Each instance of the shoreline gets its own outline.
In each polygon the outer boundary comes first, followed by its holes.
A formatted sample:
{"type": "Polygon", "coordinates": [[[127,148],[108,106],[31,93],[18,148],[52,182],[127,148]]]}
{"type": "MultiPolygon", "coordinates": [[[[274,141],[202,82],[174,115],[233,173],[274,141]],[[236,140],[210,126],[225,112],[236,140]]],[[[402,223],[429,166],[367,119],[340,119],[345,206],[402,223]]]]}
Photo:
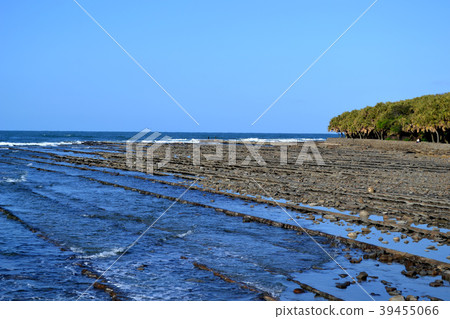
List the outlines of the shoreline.
{"type": "MultiPolygon", "coordinates": [[[[365,269],[373,276],[377,270],[364,265],[377,262],[387,269],[393,264],[401,264],[406,268],[395,278],[442,278],[443,284],[438,280],[429,284],[437,287],[448,284],[450,277],[449,256],[444,255],[450,243],[449,218],[447,213],[450,203],[447,195],[450,164],[448,158],[450,149],[448,145],[400,143],[396,141],[330,139],[315,143],[326,164],[321,166],[313,162],[306,162],[299,166],[294,164],[303,144],[287,145],[287,165],[279,165],[277,144],[267,145],[259,147],[259,152],[266,165],[259,165],[254,158],[244,163],[251,153],[245,144],[236,144],[236,164],[228,164],[228,146],[223,147],[223,160],[206,160],[203,156],[200,165],[194,165],[192,157],[193,145],[177,143],[159,147],[154,154],[155,163],[164,160],[166,147],[171,147],[171,161],[156,171],[154,175],[148,175],[126,166],[125,147],[123,143],[88,143],[71,148],[41,148],[25,151],[32,154],[31,159],[16,157],[11,152],[10,159],[31,163],[31,168],[52,174],[58,171],[43,169],[38,166],[69,167],[78,170],[101,172],[106,175],[127,177],[177,188],[185,188],[197,178],[202,178],[191,190],[204,193],[205,198],[199,197],[196,201],[180,200],[182,204],[204,207],[229,216],[241,218],[244,223],[254,222],[314,236],[336,242],[354,271],[365,269]],[[215,198],[229,197],[237,203],[225,208],[210,197],[215,198]],[[279,205],[293,214],[290,218],[275,212],[279,205]]],[[[159,198],[174,199],[173,194],[155,193],[122,184],[86,178],[107,187],[117,187],[143,195],[159,198]]],[[[216,154],[217,144],[201,144],[201,155],[216,154]]],[[[290,278],[306,287],[312,285],[306,278],[290,278]]],[[[388,284],[383,284],[391,296],[402,294],[388,284]]],[[[326,293],[337,296],[335,291],[313,286],[326,293]]],[[[347,283],[336,283],[337,289],[346,289],[347,283]]],[[[440,299],[428,296],[431,301],[440,299]]]]}

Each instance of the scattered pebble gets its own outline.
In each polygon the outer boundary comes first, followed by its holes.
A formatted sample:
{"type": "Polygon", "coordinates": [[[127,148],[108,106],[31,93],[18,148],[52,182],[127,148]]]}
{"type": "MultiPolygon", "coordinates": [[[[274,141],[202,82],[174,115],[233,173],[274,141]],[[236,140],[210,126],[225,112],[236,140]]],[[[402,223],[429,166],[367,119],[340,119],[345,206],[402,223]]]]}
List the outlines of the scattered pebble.
{"type": "Polygon", "coordinates": [[[434,287],[439,287],[443,286],[443,280],[435,280],[435,281],[430,283],[429,286],[434,287]]]}
{"type": "Polygon", "coordinates": [[[369,220],[368,219],[370,215],[367,211],[363,210],[361,211],[360,211],[359,215],[361,219],[365,220],[369,220]]]}
{"type": "Polygon", "coordinates": [[[355,232],[349,232],[347,236],[354,239],[355,238],[357,238],[358,234],[355,232]]]}
{"type": "Polygon", "coordinates": [[[397,295],[392,297],[388,300],[391,301],[405,301],[405,298],[401,295],[397,295]]]}
{"type": "Polygon", "coordinates": [[[362,257],[361,257],[358,259],[352,258],[350,261],[350,263],[356,263],[354,264],[361,263],[362,259],[362,257]]]}
{"type": "Polygon", "coordinates": [[[345,289],[352,283],[349,281],[347,281],[343,283],[336,283],[336,287],[340,289],[345,289]]]}
{"type": "Polygon", "coordinates": [[[356,278],[359,280],[363,281],[367,281],[366,280],[368,276],[368,274],[367,273],[363,271],[364,272],[360,272],[357,276],[356,278]]]}
{"type": "Polygon", "coordinates": [[[298,288],[297,288],[292,291],[296,294],[300,294],[305,293],[305,290],[298,288]]]}
{"type": "Polygon", "coordinates": [[[406,298],[406,301],[418,301],[418,298],[412,295],[408,295],[406,298]]]}

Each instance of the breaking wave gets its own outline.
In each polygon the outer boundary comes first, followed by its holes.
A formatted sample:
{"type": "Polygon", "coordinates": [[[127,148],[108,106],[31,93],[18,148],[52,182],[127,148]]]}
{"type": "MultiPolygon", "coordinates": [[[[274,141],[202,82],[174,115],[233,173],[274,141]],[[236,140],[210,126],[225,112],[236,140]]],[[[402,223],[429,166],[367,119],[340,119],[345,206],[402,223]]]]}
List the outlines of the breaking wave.
{"type": "Polygon", "coordinates": [[[121,254],[122,253],[126,250],[126,247],[120,247],[118,248],[114,248],[110,250],[103,251],[95,254],[90,255],[80,256],[78,257],[85,259],[91,259],[106,258],[121,254]]]}
{"type": "Polygon", "coordinates": [[[323,138],[278,138],[274,139],[256,138],[246,138],[238,140],[242,142],[243,142],[270,143],[294,143],[299,142],[318,141],[324,141],[327,139],[323,138]]]}
{"type": "Polygon", "coordinates": [[[0,142],[0,146],[14,147],[17,146],[38,146],[51,147],[63,145],[71,145],[82,144],[82,141],[78,141],[66,142],[60,141],[62,142],[0,142]]]}
{"type": "Polygon", "coordinates": [[[176,235],[176,237],[181,238],[183,238],[187,236],[192,234],[193,232],[194,231],[190,230],[185,233],[183,233],[176,235]]]}
{"type": "Polygon", "coordinates": [[[8,183],[16,183],[25,182],[27,181],[26,176],[28,174],[22,174],[19,178],[3,177],[3,182],[8,183]]]}

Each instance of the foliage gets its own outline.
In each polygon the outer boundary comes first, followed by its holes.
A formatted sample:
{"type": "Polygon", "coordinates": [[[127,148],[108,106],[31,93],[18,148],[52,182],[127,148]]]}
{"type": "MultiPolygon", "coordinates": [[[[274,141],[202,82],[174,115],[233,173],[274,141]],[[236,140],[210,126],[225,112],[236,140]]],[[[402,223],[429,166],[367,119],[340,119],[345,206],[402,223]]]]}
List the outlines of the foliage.
{"type": "Polygon", "coordinates": [[[345,134],[346,137],[373,138],[384,139],[387,137],[399,139],[415,139],[420,138],[424,140],[429,140],[437,142],[450,142],[450,91],[449,93],[433,95],[426,95],[412,99],[395,102],[378,103],[374,106],[368,106],[362,109],[345,112],[331,119],[327,130],[345,134]]]}

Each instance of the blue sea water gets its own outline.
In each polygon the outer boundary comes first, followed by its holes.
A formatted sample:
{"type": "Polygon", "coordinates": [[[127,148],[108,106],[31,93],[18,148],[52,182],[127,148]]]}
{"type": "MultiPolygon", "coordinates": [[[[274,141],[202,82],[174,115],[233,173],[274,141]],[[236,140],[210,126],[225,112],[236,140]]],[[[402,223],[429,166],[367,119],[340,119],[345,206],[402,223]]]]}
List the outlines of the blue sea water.
{"type": "MultiPolygon", "coordinates": [[[[34,144],[44,146],[52,146],[62,144],[90,141],[101,141],[124,142],[139,132],[96,132],[54,131],[0,131],[0,147],[13,144],[18,145],[34,144]]],[[[170,136],[174,141],[185,142],[189,142],[195,140],[220,139],[229,140],[233,139],[236,140],[296,140],[300,141],[307,140],[324,140],[329,137],[337,137],[337,134],[329,133],[280,133],[235,133],[205,132],[201,133],[185,132],[160,132],[161,136],[170,136]]]]}

